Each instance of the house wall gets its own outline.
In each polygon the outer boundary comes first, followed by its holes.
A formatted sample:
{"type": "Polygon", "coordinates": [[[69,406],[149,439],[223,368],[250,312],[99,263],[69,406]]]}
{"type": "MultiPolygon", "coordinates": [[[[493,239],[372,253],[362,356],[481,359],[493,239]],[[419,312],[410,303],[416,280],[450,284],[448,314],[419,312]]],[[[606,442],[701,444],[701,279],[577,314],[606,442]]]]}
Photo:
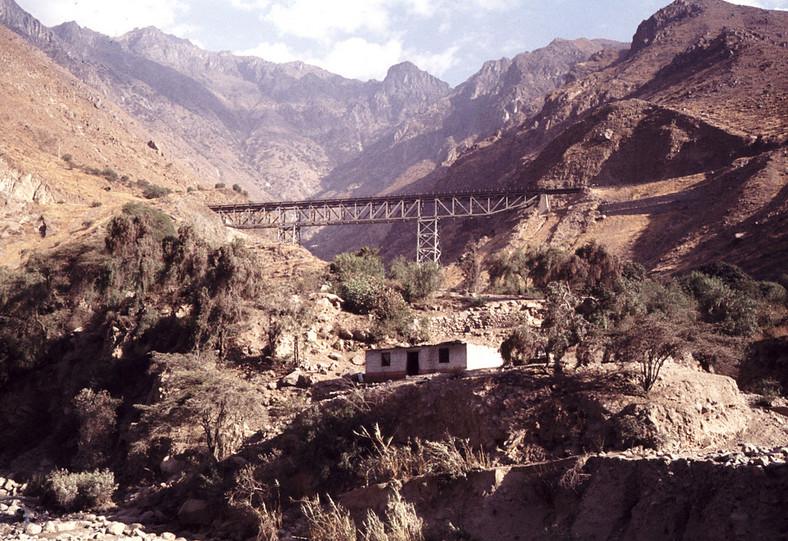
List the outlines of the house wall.
{"type": "Polygon", "coordinates": [[[424,374],[444,372],[457,368],[462,369],[466,368],[467,360],[466,344],[462,342],[457,344],[447,344],[416,347],[375,350],[368,350],[365,355],[366,366],[365,378],[370,381],[381,381],[392,379],[404,378],[407,373],[407,358],[408,352],[419,351],[419,374],[424,374]],[[449,363],[439,363],[439,350],[443,348],[449,348],[449,363]],[[386,367],[381,366],[381,355],[384,351],[390,353],[391,365],[386,367]]]}
{"type": "Polygon", "coordinates": [[[475,369],[501,367],[504,363],[499,351],[491,347],[474,344],[467,344],[467,370],[475,369]]]}

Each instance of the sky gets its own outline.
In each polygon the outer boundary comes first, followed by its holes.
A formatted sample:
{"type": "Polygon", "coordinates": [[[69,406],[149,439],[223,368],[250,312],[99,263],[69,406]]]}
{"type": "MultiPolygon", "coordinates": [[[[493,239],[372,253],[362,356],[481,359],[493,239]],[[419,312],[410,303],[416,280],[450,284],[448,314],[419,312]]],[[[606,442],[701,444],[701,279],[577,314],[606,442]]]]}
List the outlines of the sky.
{"type": "MultiPolygon", "coordinates": [[[[49,27],[74,20],[81,26],[111,36],[118,36],[139,27],[154,26],[209,51],[229,51],[241,55],[254,55],[273,62],[303,61],[349,78],[382,80],[390,66],[408,60],[454,87],[478,71],[486,60],[508,57],[545,46],[555,38],[604,38],[629,42],[639,23],[672,0],[139,0],[119,2],[103,0],[16,0],[19,5],[49,27]]],[[[788,9],[788,0],[738,0],[734,2],[769,9],[788,9]]]]}

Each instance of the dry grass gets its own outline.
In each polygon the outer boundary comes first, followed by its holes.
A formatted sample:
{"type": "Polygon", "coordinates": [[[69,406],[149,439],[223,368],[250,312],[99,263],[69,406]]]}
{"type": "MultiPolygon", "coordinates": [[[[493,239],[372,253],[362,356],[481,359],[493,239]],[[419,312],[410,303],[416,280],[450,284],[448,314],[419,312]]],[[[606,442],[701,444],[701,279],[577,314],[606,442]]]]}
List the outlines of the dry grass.
{"type": "Polygon", "coordinates": [[[414,475],[435,474],[464,475],[473,469],[486,469],[492,466],[489,456],[483,449],[473,449],[468,440],[449,436],[442,441],[409,440],[406,445],[395,445],[392,438],[383,436],[377,423],[371,432],[364,426],[355,434],[370,441],[375,453],[365,461],[366,483],[406,478],[414,475]]]}
{"type": "Polygon", "coordinates": [[[302,502],[302,510],[307,519],[308,538],[323,541],[423,541],[423,522],[416,513],[414,505],[403,500],[399,492],[395,491],[387,506],[384,521],[370,510],[361,529],[357,528],[348,510],[336,503],[328,496],[328,504],[321,504],[318,497],[302,502]]]}

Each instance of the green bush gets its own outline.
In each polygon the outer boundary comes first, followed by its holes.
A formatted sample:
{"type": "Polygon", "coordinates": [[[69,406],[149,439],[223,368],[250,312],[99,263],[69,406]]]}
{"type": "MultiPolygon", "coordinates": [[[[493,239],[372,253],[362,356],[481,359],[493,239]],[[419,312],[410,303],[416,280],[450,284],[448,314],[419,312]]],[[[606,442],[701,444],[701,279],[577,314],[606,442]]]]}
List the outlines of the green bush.
{"type": "Polygon", "coordinates": [[[217,182],[214,186],[215,189],[221,189],[225,188],[225,183],[221,182],[217,182]]]}
{"type": "Polygon", "coordinates": [[[506,364],[511,365],[522,365],[538,359],[540,349],[544,354],[544,342],[540,335],[530,327],[521,326],[514,329],[501,344],[500,349],[501,356],[506,364]]]}
{"type": "Polygon", "coordinates": [[[118,486],[114,480],[114,474],[108,470],[98,470],[74,473],[64,470],[55,470],[47,476],[44,488],[43,500],[56,508],[71,512],[76,511],[83,511],[106,508],[112,504],[112,497],[118,486]]]}
{"type": "Polygon", "coordinates": [[[439,263],[429,261],[421,264],[414,262],[405,262],[404,258],[400,256],[392,262],[389,275],[391,279],[399,283],[399,289],[407,302],[414,302],[426,299],[440,288],[443,282],[443,269],[439,263]]]}
{"type": "Polygon", "coordinates": [[[147,199],[151,199],[160,198],[165,196],[171,193],[170,189],[155,184],[151,184],[143,190],[143,196],[147,199]]]}
{"type": "Polygon", "coordinates": [[[232,190],[238,193],[243,193],[243,191],[242,187],[238,184],[233,184],[232,189],[232,190]]]}
{"type": "Polygon", "coordinates": [[[389,287],[383,287],[378,290],[373,311],[375,322],[372,331],[373,337],[378,341],[388,336],[418,340],[419,336],[411,336],[411,328],[413,324],[413,315],[407,303],[399,292],[389,287]]]}
{"type": "Polygon", "coordinates": [[[750,335],[757,331],[759,327],[758,321],[760,308],[759,303],[749,295],[727,285],[726,281],[742,285],[742,281],[733,282],[732,280],[711,276],[695,271],[683,280],[683,286],[694,297],[698,304],[698,310],[703,320],[709,323],[717,324],[725,332],[736,335],[750,335]]]}
{"type": "Polygon", "coordinates": [[[342,281],[354,277],[365,276],[381,282],[385,279],[385,269],[381,258],[377,255],[377,251],[368,247],[364,247],[354,253],[345,252],[337,255],[330,265],[329,271],[334,281],[342,281]]]}
{"type": "Polygon", "coordinates": [[[117,423],[116,411],[122,400],[112,398],[107,391],[103,390],[97,393],[91,389],[85,388],[74,399],[74,411],[79,424],[78,435],[78,453],[75,461],[80,467],[92,468],[106,464],[109,459],[117,423]]]}

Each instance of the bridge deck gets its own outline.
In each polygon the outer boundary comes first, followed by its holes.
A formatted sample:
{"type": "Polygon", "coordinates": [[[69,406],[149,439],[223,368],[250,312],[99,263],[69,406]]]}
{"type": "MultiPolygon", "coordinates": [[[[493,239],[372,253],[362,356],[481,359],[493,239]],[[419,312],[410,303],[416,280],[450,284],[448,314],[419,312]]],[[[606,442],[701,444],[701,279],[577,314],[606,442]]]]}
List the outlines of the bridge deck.
{"type": "Polygon", "coordinates": [[[418,221],[416,259],[420,263],[426,261],[439,261],[438,223],[439,219],[488,216],[512,210],[526,208],[535,204],[541,196],[579,193],[580,187],[548,190],[513,191],[461,192],[441,194],[414,194],[352,198],[252,203],[236,205],[215,205],[209,207],[222,217],[226,225],[239,229],[278,228],[279,239],[289,238],[290,242],[299,243],[300,227],[357,224],[390,223],[412,221],[418,221]]]}
{"type": "Polygon", "coordinates": [[[560,195],[580,192],[579,187],[562,189],[509,192],[498,191],[437,194],[400,195],[312,200],[249,203],[237,205],[217,205],[209,207],[222,216],[227,225],[237,228],[274,228],[379,223],[388,223],[434,219],[485,216],[533,205],[540,195],[560,195]]]}

